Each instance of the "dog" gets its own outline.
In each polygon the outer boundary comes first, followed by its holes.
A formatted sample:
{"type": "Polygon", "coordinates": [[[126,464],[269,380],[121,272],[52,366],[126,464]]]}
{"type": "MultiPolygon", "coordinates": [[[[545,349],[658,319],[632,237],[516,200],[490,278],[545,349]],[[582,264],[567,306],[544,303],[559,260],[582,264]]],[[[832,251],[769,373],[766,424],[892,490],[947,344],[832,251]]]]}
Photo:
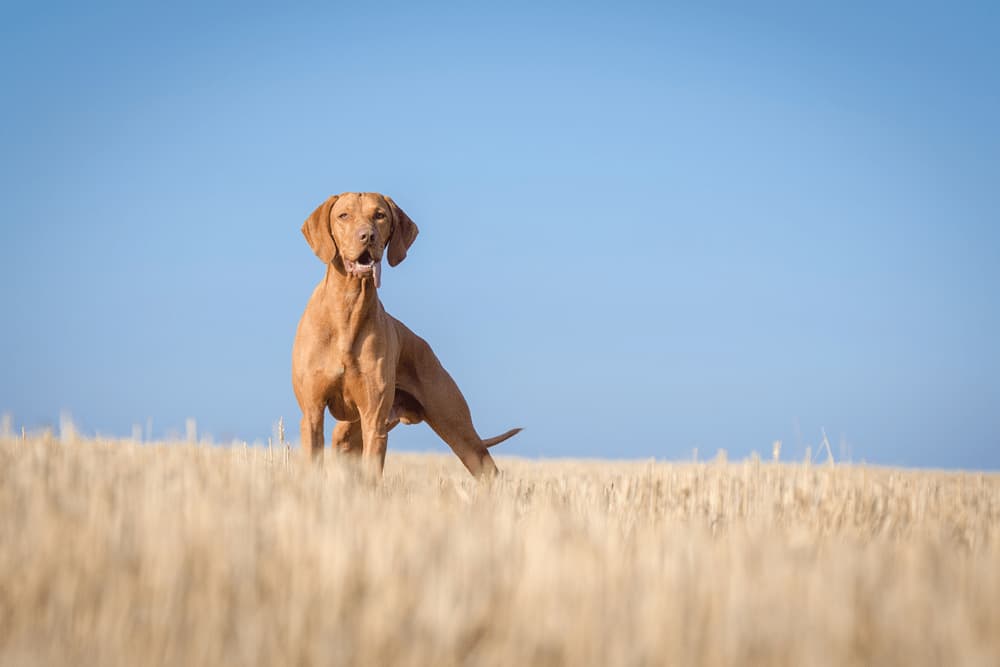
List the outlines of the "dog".
{"type": "Polygon", "coordinates": [[[327,408],[337,421],[331,438],[334,451],[360,457],[367,469],[378,478],[383,471],[388,432],[399,423],[413,424],[425,421],[451,448],[474,477],[493,477],[498,469],[487,449],[519,433],[519,427],[484,441],[475,430],[465,398],[428,344],[384,310],[377,293],[381,280],[383,255],[393,267],[404,260],[419,231],[416,225],[390,197],[375,193],[345,193],[329,197],[305,220],[301,231],[316,256],[326,265],[325,277],[315,288],[297,328],[292,355],[293,390],[302,412],[301,439],[304,452],[311,460],[322,456],[324,445],[324,413],[327,408]]]}

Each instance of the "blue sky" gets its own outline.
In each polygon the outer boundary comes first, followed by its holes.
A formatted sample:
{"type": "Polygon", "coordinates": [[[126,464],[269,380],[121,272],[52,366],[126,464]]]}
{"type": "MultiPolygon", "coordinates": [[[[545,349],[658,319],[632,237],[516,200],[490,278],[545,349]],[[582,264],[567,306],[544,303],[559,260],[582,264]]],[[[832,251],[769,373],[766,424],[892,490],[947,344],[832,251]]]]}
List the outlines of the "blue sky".
{"type": "MultiPolygon", "coordinates": [[[[0,330],[0,408],[30,428],[55,423],[66,409],[85,431],[124,434],[151,418],[155,435],[181,430],[188,416],[217,439],[265,439],[280,415],[296,436],[299,413],[290,386],[290,350],[297,320],[323,269],[298,232],[303,219],[330,193],[359,190],[389,193],[422,229],[405,263],[384,273],[381,295],[387,309],[428,340],[462,387],[484,437],[518,425],[527,429],[501,449],[514,455],[684,458],[725,448],[734,459],[784,441],[784,458],[798,458],[827,431],[836,454],[884,464],[1000,469],[1000,74],[1000,12],[987,4],[906,3],[808,8],[801,3],[656,5],[568,4],[427,5],[232,7],[7,3],[0,12],[0,174],[3,185],[0,292],[7,316],[0,330]]],[[[445,447],[424,425],[393,430],[389,448],[441,450],[445,447]]]]}

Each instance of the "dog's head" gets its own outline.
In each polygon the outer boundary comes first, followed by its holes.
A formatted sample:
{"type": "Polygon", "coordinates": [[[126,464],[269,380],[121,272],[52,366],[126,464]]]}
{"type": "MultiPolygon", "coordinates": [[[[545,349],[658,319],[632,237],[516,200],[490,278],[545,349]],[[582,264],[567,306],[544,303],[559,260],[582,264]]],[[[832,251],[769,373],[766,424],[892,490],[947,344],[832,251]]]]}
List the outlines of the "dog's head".
{"type": "Polygon", "coordinates": [[[302,227],[302,232],[313,251],[326,264],[333,264],[348,275],[361,279],[373,278],[376,288],[380,283],[381,261],[386,249],[390,266],[395,266],[402,262],[418,233],[418,228],[391,198],[377,193],[344,193],[329,197],[308,217],[302,227]]]}

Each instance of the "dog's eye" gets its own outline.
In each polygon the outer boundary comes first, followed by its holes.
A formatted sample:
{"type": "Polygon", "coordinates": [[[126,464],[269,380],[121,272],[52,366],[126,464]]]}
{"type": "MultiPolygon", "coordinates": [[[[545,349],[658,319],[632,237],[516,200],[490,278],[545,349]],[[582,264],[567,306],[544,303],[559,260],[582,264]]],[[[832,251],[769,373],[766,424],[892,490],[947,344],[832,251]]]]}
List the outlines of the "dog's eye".
{"type": "Polygon", "coordinates": [[[380,211],[376,211],[375,216],[374,214],[375,219],[380,220],[385,218],[386,216],[384,212],[380,211]]]}
{"type": "Polygon", "coordinates": [[[339,215],[338,218],[342,220],[346,220],[349,216],[349,214],[345,212],[339,215]]]}

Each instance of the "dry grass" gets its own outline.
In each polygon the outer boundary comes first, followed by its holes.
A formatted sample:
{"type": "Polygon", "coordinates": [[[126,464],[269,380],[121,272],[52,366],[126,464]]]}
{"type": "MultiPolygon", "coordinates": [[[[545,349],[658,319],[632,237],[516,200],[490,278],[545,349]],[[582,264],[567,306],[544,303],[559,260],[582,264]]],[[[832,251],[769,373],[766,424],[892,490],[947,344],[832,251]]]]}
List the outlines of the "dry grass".
{"type": "Polygon", "coordinates": [[[0,665],[186,665],[308,664],[501,665],[536,664],[1000,665],[1000,476],[766,463],[673,464],[503,460],[506,477],[490,485],[474,484],[453,456],[390,454],[383,484],[366,485],[345,465],[303,466],[283,451],[81,440],[64,444],[47,438],[5,439],[0,448],[0,665]]]}

